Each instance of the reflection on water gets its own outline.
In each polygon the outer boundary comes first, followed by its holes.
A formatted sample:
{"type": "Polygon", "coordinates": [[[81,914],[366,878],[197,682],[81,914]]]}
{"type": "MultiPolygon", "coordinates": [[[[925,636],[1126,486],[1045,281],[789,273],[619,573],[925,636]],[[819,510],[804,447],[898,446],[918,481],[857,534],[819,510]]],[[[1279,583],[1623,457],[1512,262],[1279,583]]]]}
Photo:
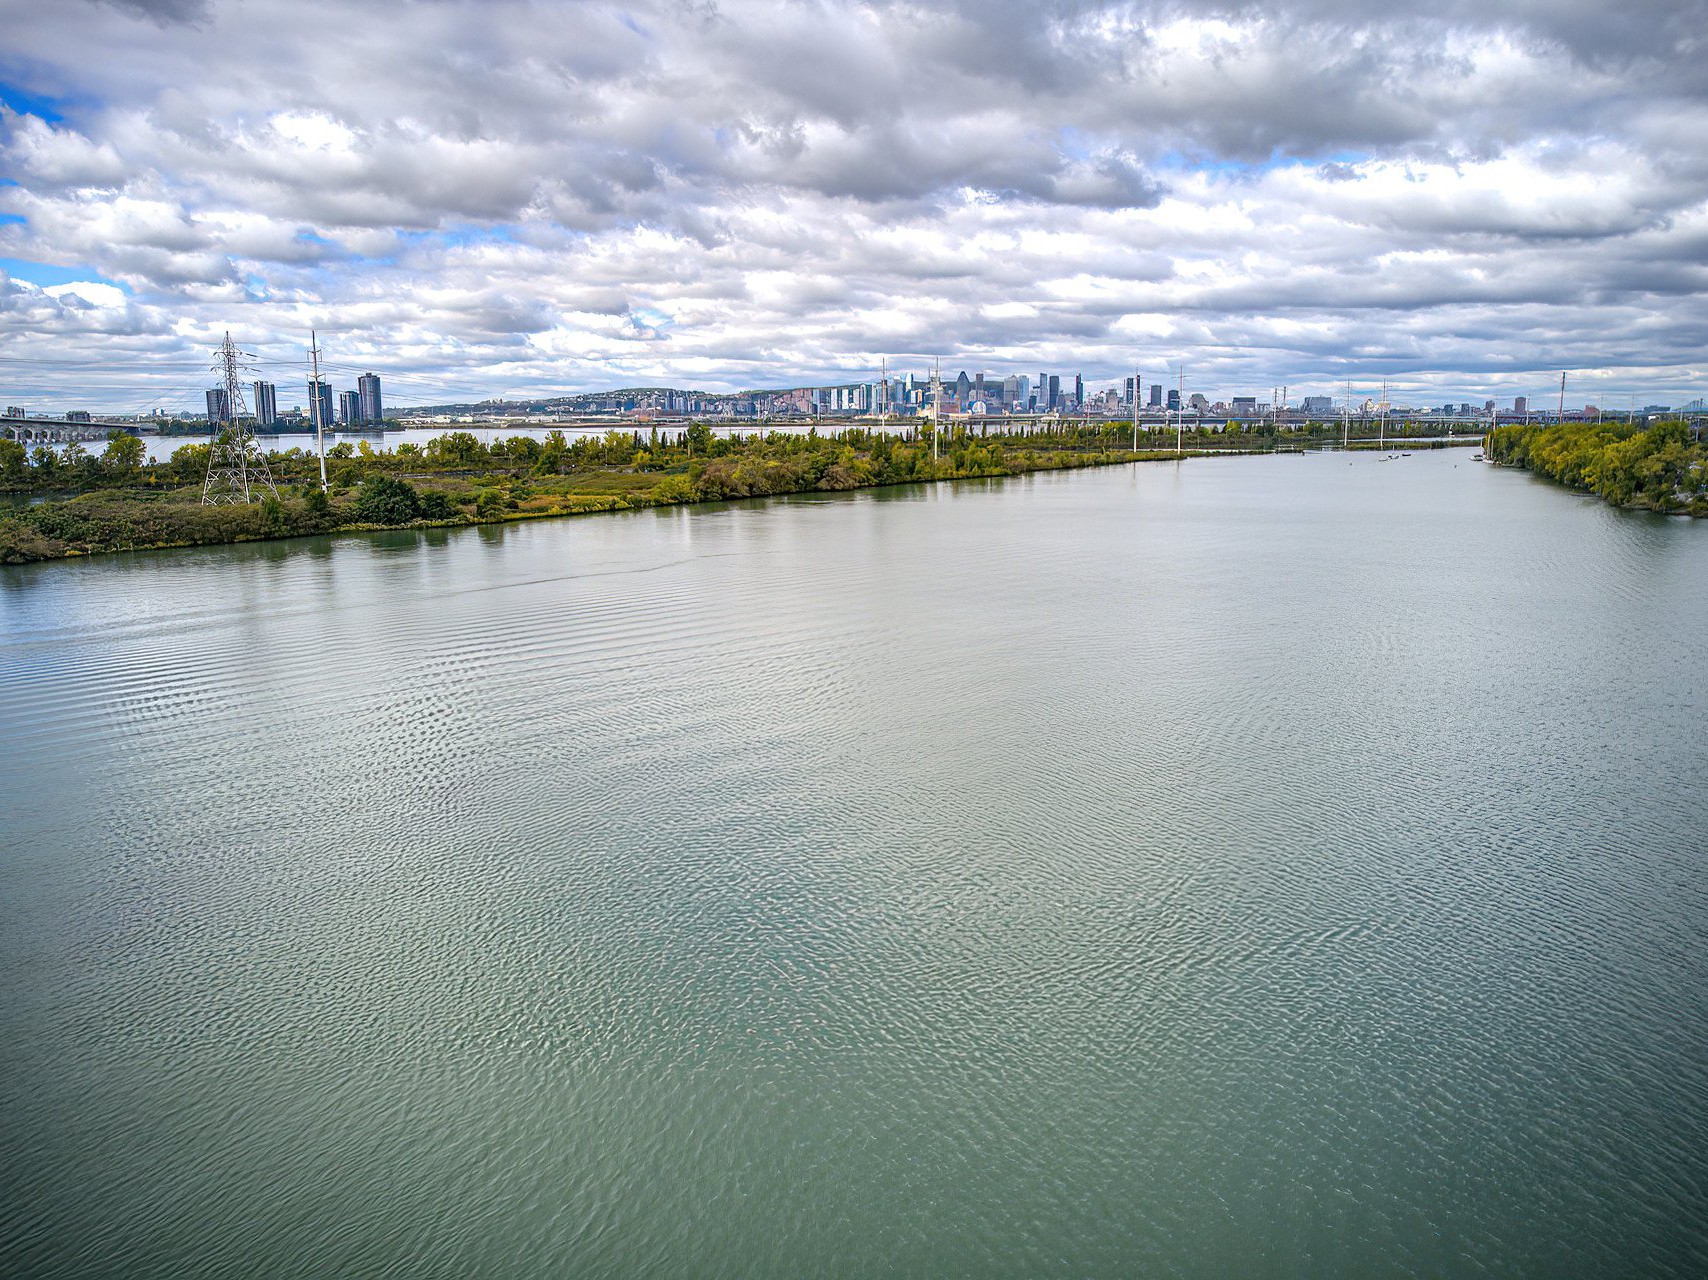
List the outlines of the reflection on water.
{"type": "Polygon", "coordinates": [[[1622,513],[1442,454],[1395,461],[1329,456],[1202,461],[576,519],[188,550],[0,570],[0,1122],[0,1270],[8,1274],[1246,1274],[1677,1274],[1708,1268],[1708,890],[1704,890],[1706,526],[1622,513]]]}

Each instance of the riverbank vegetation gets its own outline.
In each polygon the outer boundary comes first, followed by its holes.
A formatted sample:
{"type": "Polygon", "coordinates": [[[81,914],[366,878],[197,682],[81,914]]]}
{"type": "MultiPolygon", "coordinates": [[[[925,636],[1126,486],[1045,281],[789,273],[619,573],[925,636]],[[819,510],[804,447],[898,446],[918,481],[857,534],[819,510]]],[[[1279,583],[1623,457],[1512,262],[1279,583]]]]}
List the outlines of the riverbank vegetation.
{"type": "MultiPolygon", "coordinates": [[[[99,453],[75,444],[29,452],[14,442],[0,440],[0,490],[16,496],[0,512],[0,564],[110,551],[235,542],[359,529],[457,525],[793,493],[979,477],[1176,457],[1173,432],[1143,436],[1134,452],[1129,427],[1077,423],[1002,435],[946,427],[934,455],[929,429],[898,433],[855,428],[832,435],[779,433],[720,436],[699,423],[681,432],[614,430],[598,436],[513,436],[486,443],[462,430],[389,449],[345,441],[328,450],[329,491],[321,492],[317,456],[295,449],[266,455],[277,493],[246,505],[203,506],[201,498],[210,445],[182,445],[166,461],[146,463],[141,440],[117,433],[99,453]]],[[[1262,444],[1236,438],[1187,436],[1187,452],[1242,452],[1262,444]]]]}
{"type": "Polygon", "coordinates": [[[1523,467],[1567,487],[1593,493],[1618,506],[1708,517],[1708,443],[1694,436],[1683,421],[1669,421],[1645,429],[1628,423],[1565,423],[1549,425],[1516,425],[1499,428],[1489,434],[1485,446],[1489,460],[1506,465],[1523,467]]]}

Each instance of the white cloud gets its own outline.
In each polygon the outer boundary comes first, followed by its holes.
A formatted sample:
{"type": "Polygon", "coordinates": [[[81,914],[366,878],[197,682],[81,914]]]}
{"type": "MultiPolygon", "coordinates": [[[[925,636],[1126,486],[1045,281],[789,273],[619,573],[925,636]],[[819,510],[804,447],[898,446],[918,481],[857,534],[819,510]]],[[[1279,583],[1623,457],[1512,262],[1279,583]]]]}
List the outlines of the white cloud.
{"type": "Polygon", "coordinates": [[[0,311],[0,351],[21,352],[98,311],[123,317],[125,358],[150,334],[162,359],[200,357],[191,345],[230,326],[252,347],[294,348],[318,324],[350,361],[489,392],[605,385],[638,377],[735,385],[843,375],[936,346],[956,365],[1076,368],[1107,377],[1185,360],[1200,378],[1337,385],[1342,378],[1505,393],[1540,369],[1613,362],[1658,391],[1700,379],[1708,228],[1708,161],[1693,140],[1708,131],[1700,0],[1648,15],[1644,40],[1590,6],[1504,8],[1447,0],[1423,13],[1316,0],[1250,6],[953,0],[583,4],[456,0],[406,7],[320,0],[10,5],[7,37],[26,92],[62,101],[62,120],[0,112],[0,160],[19,185],[0,188],[0,253],[98,275],[99,298],[70,284],[0,311]]]}
{"type": "Polygon", "coordinates": [[[69,297],[78,299],[93,307],[110,308],[121,308],[127,303],[126,295],[122,289],[106,283],[86,281],[75,281],[61,285],[44,287],[42,293],[62,302],[69,297]]]}

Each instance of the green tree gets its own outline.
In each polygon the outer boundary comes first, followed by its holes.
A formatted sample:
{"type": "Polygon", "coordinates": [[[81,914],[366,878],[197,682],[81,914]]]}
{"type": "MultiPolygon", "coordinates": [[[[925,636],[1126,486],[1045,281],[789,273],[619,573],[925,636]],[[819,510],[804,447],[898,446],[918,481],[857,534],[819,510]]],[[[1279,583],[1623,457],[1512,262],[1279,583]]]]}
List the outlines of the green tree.
{"type": "Polygon", "coordinates": [[[28,453],[20,442],[10,439],[0,439],[0,476],[9,484],[21,484],[28,475],[28,453]]]}
{"type": "Polygon", "coordinates": [[[413,487],[406,482],[389,476],[381,475],[367,479],[361,486],[356,497],[355,509],[358,519],[367,523],[387,525],[399,525],[411,522],[419,516],[420,506],[418,496],[413,487]]]}
{"type": "Polygon", "coordinates": [[[140,438],[123,432],[115,431],[109,437],[106,447],[101,456],[101,464],[108,471],[118,476],[127,477],[133,475],[143,462],[146,452],[144,444],[140,438]]]}
{"type": "Polygon", "coordinates": [[[516,461],[531,464],[537,461],[541,455],[542,449],[540,442],[529,436],[513,436],[504,440],[500,447],[504,456],[516,461]]]}
{"type": "Polygon", "coordinates": [[[445,492],[437,490],[429,490],[419,495],[419,513],[422,518],[432,520],[449,520],[457,514],[456,507],[445,492]]]}
{"type": "Polygon", "coordinates": [[[189,444],[180,447],[173,451],[167,463],[167,468],[173,477],[180,480],[186,480],[203,476],[207,469],[210,451],[210,446],[206,444],[189,444]]]}
{"type": "Polygon", "coordinates": [[[486,457],[487,450],[473,434],[465,431],[454,431],[438,436],[428,441],[425,452],[429,462],[435,465],[450,467],[467,467],[475,465],[486,457]]]}
{"type": "Polygon", "coordinates": [[[279,535],[286,532],[287,524],[283,504],[275,494],[266,494],[260,502],[260,514],[263,530],[270,535],[279,535]]]}

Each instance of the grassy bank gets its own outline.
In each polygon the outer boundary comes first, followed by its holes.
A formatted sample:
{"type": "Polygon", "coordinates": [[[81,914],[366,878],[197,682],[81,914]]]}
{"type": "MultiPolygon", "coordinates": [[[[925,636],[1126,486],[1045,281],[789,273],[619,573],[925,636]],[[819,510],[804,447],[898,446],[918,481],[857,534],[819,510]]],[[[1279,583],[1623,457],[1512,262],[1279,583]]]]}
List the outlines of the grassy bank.
{"type": "MultiPolygon", "coordinates": [[[[930,438],[854,429],[832,436],[782,434],[718,438],[701,425],[669,437],[625,431],[571,441],[555,431],[542,439],[518,436],[485,444],[469,433],[450,432],[420,447],[404,444],[391,451],[341,443],[329,452],[330,491],[320,491],[318,458],[297,450],[267,456],[278,494],[247,505],[203,506],[201,499],[209,445],[186,445],[162,463],[141,463],[139,440],[117,436],[102,454],[0,451],[0,488],[44,499],[0,515],[0,563],[17,563],[107,552],[215,544],[382,528],[455,526],[750,497],[1027,473],[1177,457],[1172,448],[1130,446],[1130,431],[1082,425],[1001,437],[946,430],[934,456],[930,438]]],[[[1250,441],[1217,437],[1218,452],[1245,452],[1250,441]]]]}
{"type": "Polygon", "coordinates": [[[1595,494],[1618,506],[1708,517],[1708,444],[1693,438],[1685,422],[1673,420],[1645,429],[1625,423],[1572,423],[1502,427],[1490,433],[1484,445],[1489,458],[1497,463],[1525,468],[1567,487],[1595,494]]]}

